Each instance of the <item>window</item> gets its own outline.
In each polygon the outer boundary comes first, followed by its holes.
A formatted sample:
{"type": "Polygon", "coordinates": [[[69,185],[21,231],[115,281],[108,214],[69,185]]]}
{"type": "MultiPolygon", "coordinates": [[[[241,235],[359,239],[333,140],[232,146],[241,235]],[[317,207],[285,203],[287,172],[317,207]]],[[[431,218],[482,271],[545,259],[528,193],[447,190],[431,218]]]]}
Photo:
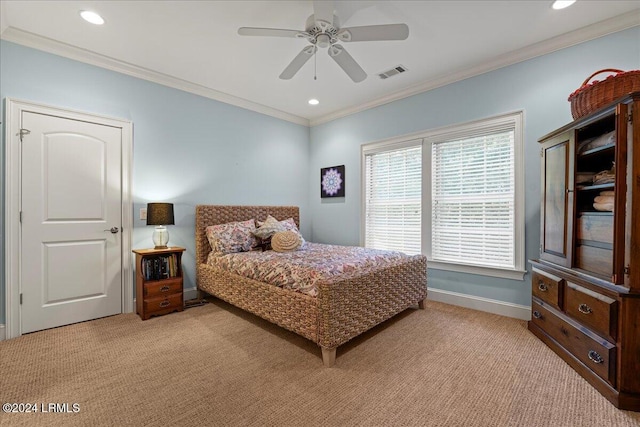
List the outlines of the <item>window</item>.
{"type": "Polygon", "coordinates": [[[505,129],[432,144],[432,188],[431,255],[434,260],[481,265],[500,268],[514,268],[514,184],[514,129],[505,129]]]}
{"type": "Polygon", "coordinates": [[[399,250],[409,253],[425,253],[429,260],[429,267],[434,268],[522,280],[524,275],[524,220],[523,112],[518,112],[493,118],[421,133],[406,137],[363,146],[364,181],[363,226],[364,245],[368,247],[399,250]],[[422,181],[422,186],[415,183],[417,174],[422,181]],[[421,200],[417,200],[417,190],[421,200]]]}
{"type": "Polygon", "coordinates": [[[373,248],[400,251],[410,254],[421,254],[421,204],[422,198],[421,151],[421,140],[404,144],[400,147],[371,149],[365,153],[365,221],[364,246],[373,248]]]}

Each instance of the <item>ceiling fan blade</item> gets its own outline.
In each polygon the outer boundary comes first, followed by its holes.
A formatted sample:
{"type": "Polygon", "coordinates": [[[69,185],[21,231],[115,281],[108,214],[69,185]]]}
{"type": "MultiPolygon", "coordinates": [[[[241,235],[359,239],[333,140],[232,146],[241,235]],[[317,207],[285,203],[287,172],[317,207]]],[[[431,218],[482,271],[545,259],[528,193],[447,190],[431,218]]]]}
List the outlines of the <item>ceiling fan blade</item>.
{"type": "Polygon", "coordinates": [[[353,81],[357,83],[362,81],[368,76],[365,72],[351,56],[342,46],[334,44],[328,48],[328,53],[353,81]]]}
{"type": "Polygon", "coordinates": [[[311,45],[304,48],[292,61],[285,69],[278,78],[286,80],[291,79],[300,69],[313,55],[316,51],[318,47],[311,45]]]}
{"type": "Polygon", "coordinates": [[[284,29],[265,28],[247,27],[242,27],[238,29],[238,35],[253,36],[262,36],[285,37],[304,37],[307,33],[304,31],[284,29]]]}
{"type": "Polygon", "coordinates": [[[314,18],[316,21],[321,20],[327,22],[333,26],[333,20],[334,12],[333,1],[313,1],[314,14],[314,18]]]}
{"type": "Polygon", "coordinates": [[[409,27],[405,24],[389,24],[385,25],[378,25],[343,28],[338,32],[337,37],[340,40],[344,42],[371,41],[398,40],[404,40],[408,38],[409,32],[409,27]]]}

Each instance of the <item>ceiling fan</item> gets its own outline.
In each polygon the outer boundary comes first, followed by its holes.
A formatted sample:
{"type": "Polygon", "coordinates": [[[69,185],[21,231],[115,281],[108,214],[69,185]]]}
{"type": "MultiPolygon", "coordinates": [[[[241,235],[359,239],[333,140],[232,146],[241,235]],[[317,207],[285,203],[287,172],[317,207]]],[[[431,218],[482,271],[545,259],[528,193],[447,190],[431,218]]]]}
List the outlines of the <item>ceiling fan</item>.
{"type": "Polygon", "coordinates": [[[278,78],[287,80],[291,79],[316,52],[320,48],[328,48],[328,54],[345,72],[356,83],[364,80],[367,74],[346,50],[339,42],[379,41],[392,40],[406,40],[409,34],[409,27],[405,24],[394,24],[365,26],[341,28],[338,18],[333,14],[333,1],[313,1],[314,14],[309,17],[306,22],[305,30],[276,29],[272,28],[241,27],[238,31],[239,35],[303,38],[312,43],[302,50],[284,70],[278,78]]]}

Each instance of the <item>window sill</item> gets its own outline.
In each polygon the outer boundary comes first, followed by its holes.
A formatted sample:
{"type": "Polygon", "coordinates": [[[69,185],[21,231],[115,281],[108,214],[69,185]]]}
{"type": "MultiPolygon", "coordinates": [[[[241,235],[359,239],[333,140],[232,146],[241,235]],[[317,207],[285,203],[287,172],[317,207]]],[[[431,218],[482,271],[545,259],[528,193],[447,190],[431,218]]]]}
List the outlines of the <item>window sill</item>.
{"type": "Polygon", "coordinates": [[[527,270],[508,270],[488,267],[484,267],[473,265],[457,264],[429,259],[428,258],[427,267],[433,269],[451,271],[479,275],[501,278],[515,280],[523,281],[527,270]]]}

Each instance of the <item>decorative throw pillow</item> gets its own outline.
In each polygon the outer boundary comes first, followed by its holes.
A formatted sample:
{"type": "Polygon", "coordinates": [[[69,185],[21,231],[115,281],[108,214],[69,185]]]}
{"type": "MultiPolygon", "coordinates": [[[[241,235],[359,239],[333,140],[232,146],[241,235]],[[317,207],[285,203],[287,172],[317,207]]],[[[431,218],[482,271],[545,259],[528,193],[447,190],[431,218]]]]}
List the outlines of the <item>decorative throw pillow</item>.
{"type": "Polygon", "coordinates": [[[271,245],[273,250],[277,252],[287,252],[294,251],[300,248],[302,244],[302,240],[300,236],[297,232],[293,231],[281,231],[274,234],[271,239],[271,245]]]}
{"type": "Polygon", "coordinates": [[[298,229],[295,222],[293,218],[288,218],[288,219],[281,221],[280,220],[280,224],[284,226],[285,230],[290,231],[292,231],[298,234],[301,240],[301,246],[303,246],[305,242],[305,241],[298,229]]]}
{"type": "Polygon", "coordinates": [[[286,231],[286,227],[276,219],[269,214],[267,218],[263,223],[258,222],[259,226],[254,232],[253,230],[253,235],[257,237],[262,240],[265,240],[269,238],[274,234],[279,231],[286,231]]]}
{"type": "Polygon", "coordinates": [[[209,226],[205,229],[208,240],[214,253],[221,255],[231,253],[248,251],[257,244],[257,240],[252,234],[255,230],[255,222],[252,218],[251,220],[234,222],[209,226]]]}

